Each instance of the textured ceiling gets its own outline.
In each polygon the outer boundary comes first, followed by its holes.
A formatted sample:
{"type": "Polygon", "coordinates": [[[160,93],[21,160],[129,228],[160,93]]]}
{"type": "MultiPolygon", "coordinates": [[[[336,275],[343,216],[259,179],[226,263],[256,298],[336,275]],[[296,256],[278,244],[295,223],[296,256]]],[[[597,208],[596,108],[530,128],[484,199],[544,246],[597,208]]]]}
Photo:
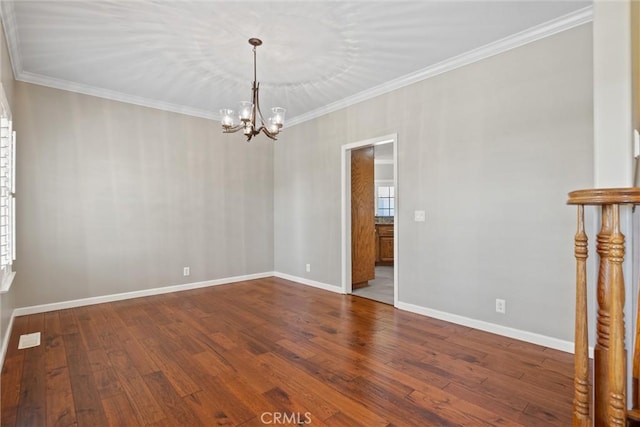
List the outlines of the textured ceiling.
{"type": "Polygon", "coordinates": [[[17,79],[217,119],[219,108],[236,108],[237,101],[249,99],[252,76],[252,54],[247,39],[258,36],[264,43],[258,50],[258,79],[261,84],[261,103],[263,110],[276,105],[286,107],[290,123],[320,114],[348,99],[356,100],[378,92],[389,82],[398,81],[468,52],[564,16],[581,13],[592,4],[588,1],[408,1],[356,2],[300,1],[157,1],[139,0],[117,1],[2,1],[3,20],[17,79]]]}

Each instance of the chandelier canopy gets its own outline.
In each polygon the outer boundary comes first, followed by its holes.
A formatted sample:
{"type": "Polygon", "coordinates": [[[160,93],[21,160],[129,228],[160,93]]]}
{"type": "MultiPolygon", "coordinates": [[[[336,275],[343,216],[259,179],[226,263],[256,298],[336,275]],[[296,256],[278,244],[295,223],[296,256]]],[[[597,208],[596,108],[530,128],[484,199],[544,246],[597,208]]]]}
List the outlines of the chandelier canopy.
{"type": "Polygon", "coordinates": [[[273,115],[266,121],[265,121],[260,108],[259,101],[259,83],[257,82],[256,61],[256,47],[261,45],[262,41],[257,38],[251,38],[247,41],[253,46],[253,52],[254,76],[252,88],[252,101],[242,101],[239,105],[239,111],[237,116],[240,122],[236,124],[233,109],[220,109],[222,128],[224,133],[232,133],[242,130],[248,141],[261,132],[271,139],[276,140],[276,136],[283,127],[286,109],[279,107],[275,107],[271,109],[273,115]]]}

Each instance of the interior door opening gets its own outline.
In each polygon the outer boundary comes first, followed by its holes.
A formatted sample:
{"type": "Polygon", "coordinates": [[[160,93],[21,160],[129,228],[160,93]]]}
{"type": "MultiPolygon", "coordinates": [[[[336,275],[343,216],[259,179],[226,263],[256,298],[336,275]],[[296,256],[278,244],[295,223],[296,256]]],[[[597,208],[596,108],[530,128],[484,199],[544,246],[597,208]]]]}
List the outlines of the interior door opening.
{"type": "Polygon", "coordinates": [[[343,292],[375,300],[396,306],[398,298],[398,278],[397,193],[397,170],[396,166],[397,146],[396,134],[350,144],[343,146],[343,292]]]}

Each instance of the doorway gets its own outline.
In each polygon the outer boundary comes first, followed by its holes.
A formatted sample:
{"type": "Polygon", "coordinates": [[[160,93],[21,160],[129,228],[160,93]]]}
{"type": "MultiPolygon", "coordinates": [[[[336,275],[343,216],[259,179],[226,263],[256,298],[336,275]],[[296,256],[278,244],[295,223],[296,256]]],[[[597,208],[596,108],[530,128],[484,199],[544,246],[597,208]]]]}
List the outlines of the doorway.
{"type": "MultiPolygon", "coordinates": [[[[396,306],[399,292],[398,225],[398,203],[396,195],[398,194],[397,163],[397,134],[392,134],[381,137],[343,145],[342,150],[342,289],[343,293],[361,296],[396,306]],[[357,157],[359,152],[367,152],[366,147],[372,147],[374,154],[373,160],[375,171],[370,190],[374,198],[371,208],[374,222],[367,236],[375,236],[375,267],[367,265],[364,270],[375,269],[375,274],[362,285],[362,279],[358,279],[354,287],[353,262],[360,262],[354,256],[353,251],[358,249],[358,242],[352,241],[358,238],[360,225],[357,218],[352,218],[352,156],[357,157]]],[[[356,265],[355,274],[362,270],[362,266],[356,265]]],[[[361,205],[362,201],[356,198],[353,203],[361,205]]]]}

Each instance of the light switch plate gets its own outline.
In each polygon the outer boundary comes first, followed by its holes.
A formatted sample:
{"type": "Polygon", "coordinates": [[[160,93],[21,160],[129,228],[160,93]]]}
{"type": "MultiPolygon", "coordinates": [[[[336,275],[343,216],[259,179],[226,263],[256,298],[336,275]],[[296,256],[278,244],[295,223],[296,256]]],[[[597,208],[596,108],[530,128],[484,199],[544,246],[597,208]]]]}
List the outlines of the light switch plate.
{"type": "Polygon", "coordinates": [[[425,220],[425,211],[421,210],[418,210],[414,211],[414,218],[415,222],[424,222],[425,220]]]}

